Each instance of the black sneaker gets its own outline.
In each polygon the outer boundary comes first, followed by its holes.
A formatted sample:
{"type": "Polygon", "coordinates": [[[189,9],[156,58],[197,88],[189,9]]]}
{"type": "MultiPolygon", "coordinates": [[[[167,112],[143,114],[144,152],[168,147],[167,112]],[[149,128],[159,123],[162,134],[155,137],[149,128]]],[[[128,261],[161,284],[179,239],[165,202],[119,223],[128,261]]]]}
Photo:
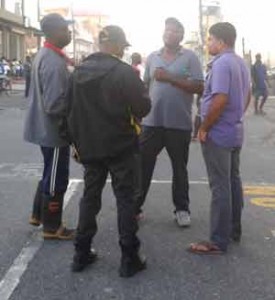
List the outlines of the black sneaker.
{"type": "Polygon", "coordinates": [[[73,261],[71,265],[71,271],[74,272],[81,272],[89,265],[94,263],[98,257],[96,251],[93,249],[91,249],[88,255],[80,255],[76,253],[73,258],[73,261]]]}
{"type": "Polygon", "coordinates": [[[237,226],[236,224],[234,227],[233,225],[232,231],[230,237],[231,241],[233,242],[240,243],[242,234],[242,229],[241,225],[237,226]]]}
{"type": "Polygon", "coordinates": [[[135,257],[124,257],[122,256],[121,260],[121,264],[119,269],[119,273],[120,277],[126,278],[134,276],[136,273],[146,269],[146,259],[144,258],[140,258],[140,256],[138,255],[133,256],[135,257]]]}

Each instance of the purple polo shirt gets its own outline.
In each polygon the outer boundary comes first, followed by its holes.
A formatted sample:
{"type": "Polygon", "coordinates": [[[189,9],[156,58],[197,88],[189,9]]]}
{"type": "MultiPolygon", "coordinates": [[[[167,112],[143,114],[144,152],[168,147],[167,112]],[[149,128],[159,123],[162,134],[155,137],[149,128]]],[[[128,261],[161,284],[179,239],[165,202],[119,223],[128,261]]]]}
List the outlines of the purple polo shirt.
{"type": "Polygon", "coordinates": [[[237,55],[233,50],[228,50],[216,56],[209,65],[209,71],[206,77],[205,89],[201,106],[202,120],[203,121],[207,115],[210,106],[214,96],[217,94],[226,94],[228,97],[228,102],[223,112],[215,124],[210,129],[208,135],[209,138],[218,145],[222,147],[238,147],[242,145],[243,141],[243,120],[244,108],[248,95],[250,87],[250,78],[249,71],[243,59],[237,55]]]}

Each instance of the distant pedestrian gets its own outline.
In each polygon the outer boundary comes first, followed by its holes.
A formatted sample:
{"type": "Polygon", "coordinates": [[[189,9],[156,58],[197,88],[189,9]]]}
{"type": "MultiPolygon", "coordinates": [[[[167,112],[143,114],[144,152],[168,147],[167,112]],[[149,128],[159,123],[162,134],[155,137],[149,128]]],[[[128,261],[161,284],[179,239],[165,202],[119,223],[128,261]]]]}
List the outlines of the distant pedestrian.
{"type": "Polygon", "coordinates": [[[24,135],[26,141],[39,145],[44,159],[44,168],[42,178],[38,185],[33,204],[33,211],[29,223],[36,226],[43,224],[43,235],[44,239],[56,239],[65,240],[73,238],[73,231],[68,229],[62,225],[62,210],[64,198],[68,183],[69,173],[69,153],[70,151],[68,142],[61,137],[59,131],[59,124],[66,115],[68,102],[67,93],[68,95],[69,74],[67,67],[68,59],[62,49],[71,42],[71,37],[67,21],[57,14],[48,14],[41,21],[41,28],[46,38],[44,46],[37,54],[34,61],[30,88],[29,93],[30,106],[27,114],[24,135]]]}
{"type": "Polygon", "coordinates": [[[200,242],[191,244],[188,250],[193,253],[200,254],[222,254],[226,252],[230,239],[239,242],[242,234],[241,219],[243,204],[243,195],[242,184],[240,174],[240,154],[243,141],[243,121],[244,113],[250,101],[250,80],[249,71],[243,59],[236,55],[234,48],[236,37],[236,30],[232,24],[225,22],[221,22],[210,27],[209,31],[208,52],[215,57],[209,65],[209,69],[206,79],[206,84],[201,106],[202,122],[198,135],[199,139],[202,144],[202,151],[206,166],[212,198],[210,218],[210,240],[206,242],[200,242]]]}
{"type": "Polygon", "coordinates": [[[31,58],[30,56],[26,56],[26,59],[23,67],[24,69],[25,85],[25,95],[26,99],[28,97],[30,84],[31,78],[31,73],[32,63],[31,58]]]}
{"type": "Polygon", "coordinates": [[[117,203],[119,242],[122,254],[119,272],[121,277],[129,277],[144,269],[146,265],[144,260],[140,258],[139,253],[140,242],[136,234],[138,229],[137,222],[135,218],[135,206],[134,198],[136,163],[135,154],[138,150],[138,137],[134,120],[144,117],[150,111],[150,101],[146,93],[144,85],[132,68],[121,60],[125,49],[129,44],[121,27],[111,25],[104,28],[99,34],[99,44],[100,52],[90,55],[73,73],[70,110],[68,120],[70,136],[78,154],[79,160],[84,165],[84,194],[80,202],[79,216],[75,244],[75,253],[72,265],[72,272],[80,272],[95,260],[96,256],[95,252],[90,250],[93,239],[97,231],[97,225],[96,218],[101,208],[101,196],[109,172],[111,176],[112,184],[117,203]]]}
{"type": "Polygon", "coordinates": [[[268,97],[268,85],[267,70],[266,66],[262,62],[260,53],[259,53],[255,56],[256,60],[252,67],[251,71],[252,83],[254,99],[254,106],[255,110],[254,111],[256,115],[263,115],[267,114],[263,111],[263,108],[268,97]]]}
{"type": "Polygon", "coordinates": [[[194,52],[180,46],[184,36],[184,27],[176,18],[168,18],[165,22],[165,27],[163,37],[164,47],[161,49],[152,53],[147,59],[145,70],[144,81],[149,89],[152,102],[152,108],[150,113],[142,121],[143,126],[140,138],[140,146],[142,170],[142,187],[137,202],[137,217],[141,212],[150,184],[157,157],[164,147],[166,149],[171,161],[173,172],[172,197],[175,208],[175,218],[178,225],[182,227],[187,226],[191,223],[189,202],[189,189],[188,172],[187,167],[192,128],[192,109],[193,95],[202,93],[203,89],[203,78],[202,69],[198,58],[194,52]]]}
{"type": "Polygon", "coordinates": [[[144,67],[142,65],[142,56],[138,53],[136,52],[131,55],[131,64],[133,68],[140,78],[143,79],[144,75],[144,67]]]}

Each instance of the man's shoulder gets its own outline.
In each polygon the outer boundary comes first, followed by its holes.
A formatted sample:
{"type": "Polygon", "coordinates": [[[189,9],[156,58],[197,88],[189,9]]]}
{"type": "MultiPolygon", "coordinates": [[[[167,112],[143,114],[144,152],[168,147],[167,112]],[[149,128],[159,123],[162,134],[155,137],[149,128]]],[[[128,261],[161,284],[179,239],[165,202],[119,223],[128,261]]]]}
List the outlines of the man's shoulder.
{"type": "Polygon", "coordinates": [[[193,56],[197,57],[197,55],[194,50],[189,49],[182,47],[180,51],[181,56],[182,55],[185,55],[195,57],[193,56]]]}
{"type": "Polygon", "coordinates": [[[41,63],[45,65],[54,65],[58,67],[62,65],[66,65],[66,62],[64,58],[50,49],[46,48],[41,48],[38,53],[36,59],[36,60],[40,60],[41,63]]]}
{"type": "Polygon", "coordinates": [[[229,54],[227,53],[220,56],[216,59],[214,59],[213,65],[214,69],[216,67],[224,66],[222,67],[230,67],[230,66],[234,60],[235,62],[238,58],[235,54],[231,53],[229,54]]]}
{"type": "Polygon", "coordinates": [[[146,60],[147,62],[152,60],[157,57],[160,56],[161,52],[160,48],[159,50],[156,50],[152,52],[148,55],[146,60]]]}
{"type": "Polygon", "coordinates": [[[131,73],[135,73],[132,66],[126,62],[122,61],[120,61],[117,65],[116,69],[121,72],[128,74],[131,73]]]}

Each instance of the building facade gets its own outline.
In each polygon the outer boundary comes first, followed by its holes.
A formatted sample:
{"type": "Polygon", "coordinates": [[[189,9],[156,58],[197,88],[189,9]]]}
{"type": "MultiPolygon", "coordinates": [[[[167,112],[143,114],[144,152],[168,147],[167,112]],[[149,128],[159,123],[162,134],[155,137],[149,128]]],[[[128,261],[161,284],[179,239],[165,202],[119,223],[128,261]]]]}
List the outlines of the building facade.
{"type": "Polygon", "coordinates": [[[40,33],[38,29],[32,26],[33,24],[31,21],[32,17],[25,14],[26,10],[25,9],[26,5],[31,5],[35,4],[39,0],[0,0],[0,57],[4,57],[11,60],[14,59],[19,60],[23,60],[26,54],[30,54],[30,50],[29,46],[31,45],[32,48],[37,50],[37,46],[38,42],[37,34],[40,33]]]}
{"type": "Polygon", "coordinates": [[[19,1],[11,0],[1,0],[0,15],[0,57],[4,56],[8,59],[22,59],[24,56],[25,48],[24,44],[25,34],[24,18],[23,17],[21,4],[19,1]]]}
{"type": "Polygon", "coordinates": [[[71,26],[72,36],[72,40],[71,44],[67,46],[65,50],[68,56],[78,63],[85,57],[94,52],[98,50],[97,36],[102,27],[106,26],[109,20],[109,16],[103,14],[95,11],[89,8],[85,8],[69,6],[53,6],[48,7],[47,3],[45,0],[41,9],[41,17],[47,14],[52,13],[58,13],[64,17],[65,19],[73,21],[71,26]]]}

